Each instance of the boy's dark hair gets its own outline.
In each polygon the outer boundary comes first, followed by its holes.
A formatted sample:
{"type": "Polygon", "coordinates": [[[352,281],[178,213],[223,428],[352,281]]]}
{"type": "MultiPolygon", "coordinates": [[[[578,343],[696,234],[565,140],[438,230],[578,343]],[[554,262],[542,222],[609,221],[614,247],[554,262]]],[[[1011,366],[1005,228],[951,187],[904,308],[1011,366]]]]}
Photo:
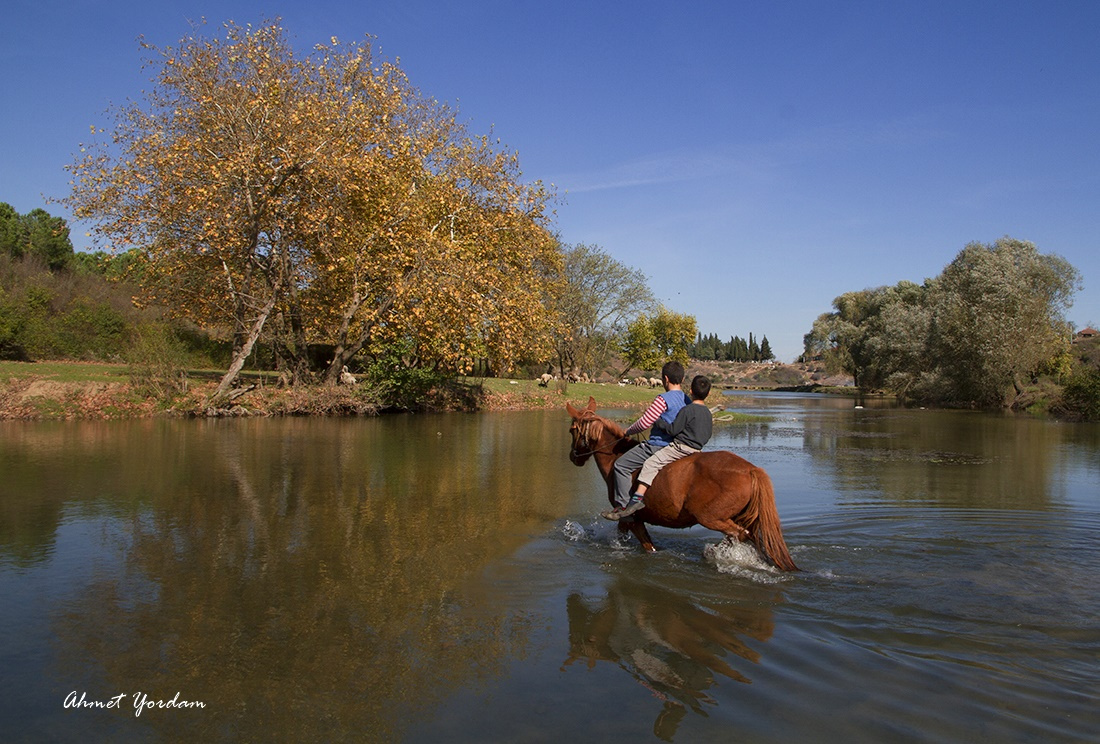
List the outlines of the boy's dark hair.
{"type": "Polygon", "coordinates": [[[692,398],[696,400],[705,400],[709,394],[711,388],[711,384],[708,378],[702,375],[697,375],[692,380],[690,388],[692,398]]]}
{"type": "Polygon", "coordinates": [[[665,364],[662,369],[662,376],[668,379],[670,384],[681,385],[685,374],[684,366],[680,363],[675,361],[670,361],[665,364]]]}

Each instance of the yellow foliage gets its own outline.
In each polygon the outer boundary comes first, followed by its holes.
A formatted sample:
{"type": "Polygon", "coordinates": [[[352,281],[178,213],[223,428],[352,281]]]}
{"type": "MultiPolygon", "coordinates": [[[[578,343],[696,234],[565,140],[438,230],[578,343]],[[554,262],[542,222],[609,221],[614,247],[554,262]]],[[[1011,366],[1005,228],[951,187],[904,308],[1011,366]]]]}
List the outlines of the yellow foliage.
{"type": "Polygon", "coordinates": [[[450,108],[418,93],[396,63],[375,60],[370,44],[322,44],[308,57],[297,57],[277,21],[255,27],[226,24],[224,39],[184,38],[174,50],[144,45],[156,74],[145,104],[119,108],[109,142],[94,144],[70,167],[75,183],[67,203],[77,217],[96,220],[96,236],[118,250],[139,247],[148,259],[144,297],[199,322],[227,326],[241,334],[262,332],[269,314],[299,318],[310,339],[351,350],[398,338],[412,343],[423,362],[459,368],[472,352],[491,357],[500,369],[548,347],[551,326],[544,300],[561,273],[560,251],[546,229],[549,194],[540,183],[523,185],[516,155],[468,133],[450,108]]]}

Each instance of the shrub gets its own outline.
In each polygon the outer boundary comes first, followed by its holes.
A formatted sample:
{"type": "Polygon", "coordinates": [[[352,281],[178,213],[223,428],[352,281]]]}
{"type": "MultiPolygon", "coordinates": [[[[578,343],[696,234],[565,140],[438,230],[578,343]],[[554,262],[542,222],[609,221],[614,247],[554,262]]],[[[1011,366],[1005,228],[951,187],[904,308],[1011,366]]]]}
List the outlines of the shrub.
{"type": "Polygon", "coordinates": [[[129,334],[125,318],[107,303],[94,303],[85,299],[77,299],[59,316],[57,324],[57,336],[60,356],[81,359],[104,360],[121,358],[129,344],[129,334]]]}
{"type": "Polygon", "coordinates": [[[1100,420],[1100,369],[1088,367],[1081,367],[1073,373],[1063,389],[1062,398],[1062,408],[1064,413],[1073,417],[1093,421],[1100,420]]]}
{"type": "Polygon", "coordinates": [[[25,361],[29,359],[23,345],[23,338],[26,321],[22,308],[8,297],[2,288],[0,288],[0,359],[18,361],[25,361]]]}
{"type": "Polygon", "coordinates": [[[404,354],[408,353],[408,346],[400,341],[387,346],[367,365],[362,383],[373,387],[383,407],[410,410],[433,406],[432,401],[435,394],[447,388],[454,379],[453,374],[436,369],[409,365],[405,362],[404,354]]]}
{"type": "Polygon", "coordinates": [[[166,402],[187,390],[187,378],[185,373],[187,349],[170,327],[162,323],[146,323],[137,327],[134,340],[127,353],[129,364],[128,374],[133,387],[142,394],[166,402]]]}

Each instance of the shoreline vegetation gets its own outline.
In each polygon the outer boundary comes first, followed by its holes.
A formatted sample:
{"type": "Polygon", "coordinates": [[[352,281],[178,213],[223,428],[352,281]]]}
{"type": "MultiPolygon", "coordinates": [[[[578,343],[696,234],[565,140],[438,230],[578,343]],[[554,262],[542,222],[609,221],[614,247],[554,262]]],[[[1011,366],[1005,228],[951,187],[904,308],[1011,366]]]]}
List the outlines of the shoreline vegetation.
{"type": "MultiPolygon", "coordinates": [[[[339,415],[379,415],[406,410],[381,406],[378,392],[365,385],[280,386],[274,373],[244,371],[231,403],[218,409],[204,408],[204,402],[220,377],[217,370],[191,370],[171,385],[157,385],[129,364],[62,361],[28,362],[0,361],[0,420],[117,420],[159,417],[207,417],[339,415]]],[[[460,377],[432,390],[420,411],[487,411],[552,409],[593,397],[602,408],[644,409],[660,389],[613,382],[568,382],[556,379],[544,386],[536,379],[460,377]]],[[[858,392],[841,384],[823,385],[810,379],[817,373],[804,365],[721,365],[705,362],[703,368],[690,367],[691,373],[703,373],[715,380],[715,393],[730,389],[807,391],[854,395],[858,392]]],[[[760,419],[727,410],[716,414],[716,420],[733,423],[760,419]]],[[[716,396],[711,407],[722,405],[716,396]]]]}
{"type": "Polygon", "coordinates": [[[93,130],[70,166],[70,195],[48,199],[89,224],[94,252],[74,252],[66,221],[38,207],[25,214],[0,201],[0,361],[0,407],[0,419],[103,419],[157,416],[367,415],[396,411],[463,411],[549,407],[594,396],[601,407],[642,406],[655,391],[621,384],[620,376],[646,383],[669,358],[708,376],[716,387],[890,395],[913,405],[1010,410],[1077,420],[1100,420],[1100,340],[1091,326],[1077,332],[1066,316],[1083,276],[1063,258],[1015,237],[967,244],[936,277],[841,293],[803,338],[803,364],[777,365],[767,335],[721,339],[698,328],[695,317],[662,305],[643,274],[596,246],[563,243],[554,223],[555,188],[524,176],[513,149],[469,129],[446,104],[422,93],[396,62],[383,59],[368,42],[322,44],[303,55],[276,19],[256,26],[227,22],[214,40],[197,28],[174,47],[143,46],[153,87],[138,100],[110,110],[116,125],[93,130]],[[602,383],[534,382],[549,369],[602,383]],[[238,127],[258,115],[271,127],[238,127]],[[41,360],[80,360],[67,367],[41,360]]]}

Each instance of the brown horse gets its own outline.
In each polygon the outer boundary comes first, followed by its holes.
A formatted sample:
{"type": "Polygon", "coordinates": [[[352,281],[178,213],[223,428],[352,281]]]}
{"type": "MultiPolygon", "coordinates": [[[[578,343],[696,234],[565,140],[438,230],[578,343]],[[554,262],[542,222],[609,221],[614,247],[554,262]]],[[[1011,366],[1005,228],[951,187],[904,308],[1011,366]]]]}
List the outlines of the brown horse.
{"type": "MultiPolygon", "coordinates": [[[[633,520],[622,520],[619,526],[621,531],[631,530],[646,551],[656,551],[645,524],[684,529],[697,524],[724,534],[729,542],[749,539],[778,568],[785,571],[798,571],[785,544],[775,503],[773,486],[766,472],[729,451],[713,451],[687,456],[660,469],[644,498],[645,508],[635,514],[633,520]]],[[[596,403],[591,397],[585,409],[577,409],[567,403],[566,408],[573,420],[570,429],[572,440],[570,459],[576,466],[583,466],[589,457],[594,457],[598,468],[607,484],[609,501],[614,505],[614,464],[618,457],[637,443],[627,437],[619,425],[595,413],[596,403]]]]}

